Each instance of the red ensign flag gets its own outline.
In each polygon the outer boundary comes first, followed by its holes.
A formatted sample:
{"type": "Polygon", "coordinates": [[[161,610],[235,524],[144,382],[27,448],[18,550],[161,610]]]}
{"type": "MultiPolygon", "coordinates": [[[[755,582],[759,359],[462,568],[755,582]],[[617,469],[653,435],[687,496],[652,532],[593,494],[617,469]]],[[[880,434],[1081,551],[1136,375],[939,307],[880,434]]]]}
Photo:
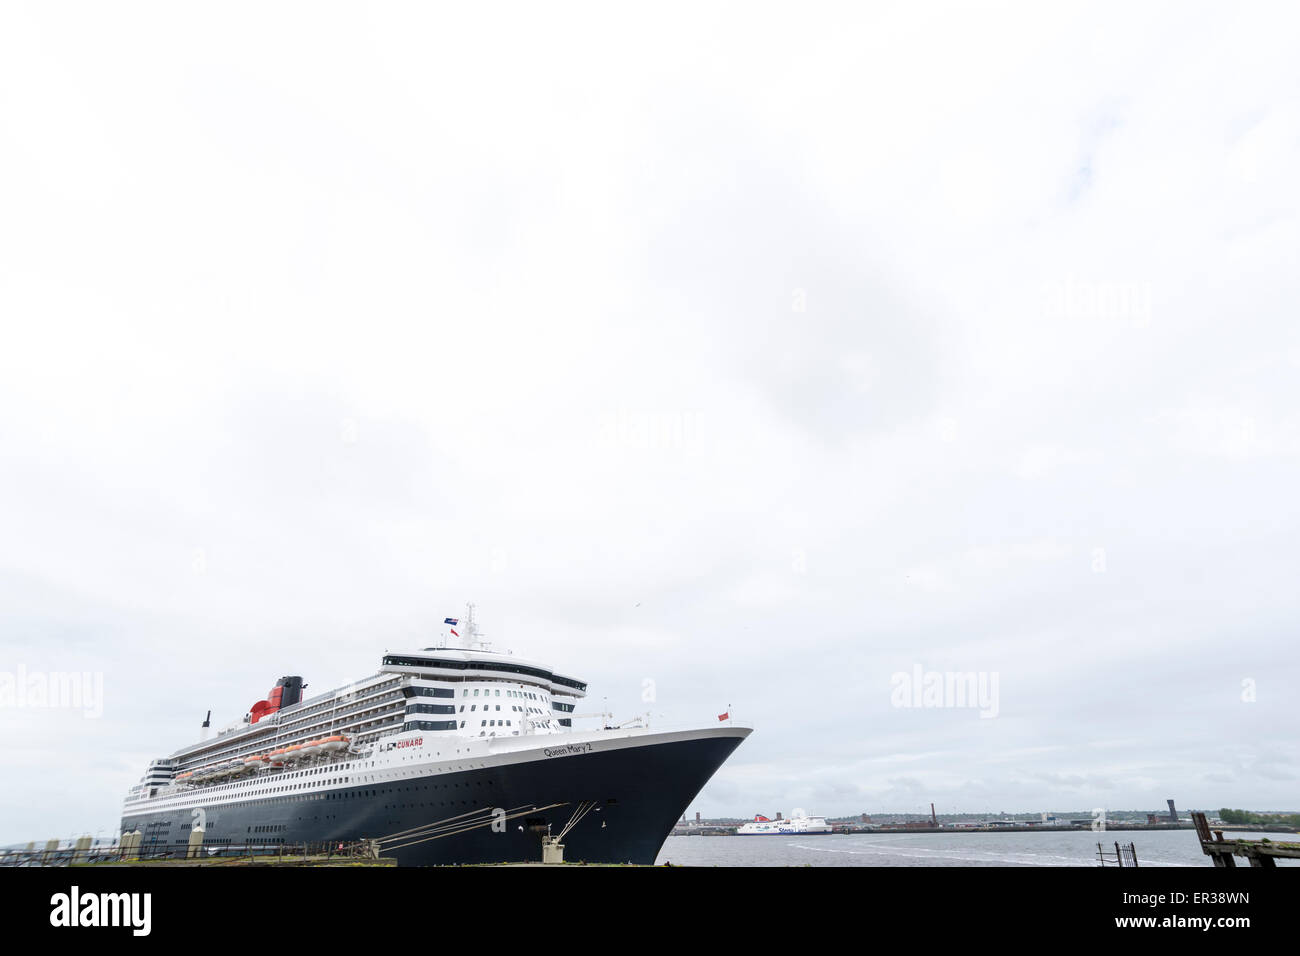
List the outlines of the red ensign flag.
{"type": "Polygon", "coordinates": [[[724,713],[718,716],[718,721],[724,721],[729,719],[729,711],[728,713],[724,713]]]}

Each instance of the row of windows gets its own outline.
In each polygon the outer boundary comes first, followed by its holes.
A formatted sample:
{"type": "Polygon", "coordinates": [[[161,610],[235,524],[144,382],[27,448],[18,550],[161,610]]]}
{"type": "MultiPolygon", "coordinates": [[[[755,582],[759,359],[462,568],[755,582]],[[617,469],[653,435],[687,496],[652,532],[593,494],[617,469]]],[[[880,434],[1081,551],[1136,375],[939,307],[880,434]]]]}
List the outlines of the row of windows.
{"type": "Polygon", "coordinates": [[[416,721],[406,721],[404,729],[409,730],[419,730],[438,731],[453,730],[457,729],[457,724],[455,720],[449,721],[434,721],[416,720],[416,721]]]}
{"type": "Polygon", "coordinates": [[[406,711],[408,715],[414,713],[452,714],[456,712],[455,706],[448,704],[409,704],[406,711]]]}
{"type": "MultiPolygon", "coordinates": [[[[521,713],[525,712],[541,714],[541,710],[537,708],[532,708],[515,705],[509,705],[511,711],[521,713]]],[[[485,711],[491,710],[494,705],[490,704],[482,704],[485,711]]],[[[476,712],[478,705],[470,705],[470,712],[476,712]]],[[[496,704],[494,709],[498,712],[502,710],[502,705],[496,704]]],[[[453,713],[453,708],[449,707],[444,711],[437,712],[453,713]]],[[[465,712],[465,704],[460,706],[459,712],[465,712]]]]}
{"type": "Polygon", "coordinates": [[[445,698],[451,698],[455,696],[454,689],[439,687],[407,686],[402,689],[404,695],[408,697],[415,696],[425,696],[445,698]]]}
{"type": "Polygon", "coordinates": [[[538,678],[574,688],[585,692],[586,684],[578,681],[557,676],[546,670],[515,664],[477,660],[467,661],[386,655],[383,660],[385,666],[432,667],[460,670],[476,670],[520,674],[538,678]]]}
{"type": "MultiPolygon", "coordinates": [[[[522,691],[507,690],[505,696],[518,699],[528,699],[537,701],[542,698],[535,693],[522,691]]],[[[483,697],[502,696],[502,690],[484,689],[482,693],[483,697]]],[[[467,688],[462,690],[462,696],[466,697],[470,696],[470,690],[467,688]]],[[[473,691],[473,697],[480,697],[480,691],[478,688],[473,691]]]]}
{"type": "MultiPolygon", "coordinates": [[[[513,721],[509,719],[483,719],[480,724],[480,728],[490,728],[513,727],[513,721]]],[[[459,725],[460,729],[465,729],[466,721],[462,720],[459,725]]],[[[541,726],[550,728],[549,722],[543,722],[541,726]]],[[[480,736],[483,736],[488,732],[485,730],[480,730],[480,736]]],[[[519,731],[512,731],[513,734],[517,735],[519,731]]],[[[565,720],[558,723],[565,724],[565,720]]],[[[495,732],[489,735],[495,736],[495,732]]]]}

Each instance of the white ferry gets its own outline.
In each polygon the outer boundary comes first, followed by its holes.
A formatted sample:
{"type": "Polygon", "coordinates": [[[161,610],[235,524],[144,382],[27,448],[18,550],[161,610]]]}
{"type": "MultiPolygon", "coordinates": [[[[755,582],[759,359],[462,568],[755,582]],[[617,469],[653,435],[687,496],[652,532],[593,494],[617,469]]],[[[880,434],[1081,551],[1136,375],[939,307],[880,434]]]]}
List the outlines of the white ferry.
{"type": "Polygon", "coordinates": [[[760,814],[755,816],[754,820],[743,825],[737,831],[737,835],[806,835],[829,834],[834,830],[823,817],[809,816],[801,809],[795,809],[790,818],[772,820],[760,814]]]}

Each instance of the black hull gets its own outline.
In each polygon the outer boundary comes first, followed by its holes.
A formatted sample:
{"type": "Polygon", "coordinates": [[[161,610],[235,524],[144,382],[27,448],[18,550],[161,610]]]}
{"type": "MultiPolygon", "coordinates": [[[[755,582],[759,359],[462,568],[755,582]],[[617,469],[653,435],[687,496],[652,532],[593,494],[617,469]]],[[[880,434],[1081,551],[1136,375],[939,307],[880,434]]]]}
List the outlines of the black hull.
{"type": "MultiPolygon", "coordinates": [[[[479,821],[495,807],[523,814],[495,828],[487,826],[407,846],[386,845],[382,852],[405,866],[541,861],[541,834],[547,824],[557,837],[583,801],[595,801],[595,807],[564,836],[565,862],[653,864],[664,841],[693,798],[740,743],[743,736],[710,736],[548,758],[539,753],[535,759],[493,767],[423,776],[305,796],[285,802],[267,801],[206,807],[205,847],[356,841],[381,838],[464,814],[479,821]],[[529,810],[560,803],[549,810],[529,810]]],[[[144,854],[186,842],[193,820],[189,808],[123,818],[123,830],[142,830],[144,854]]]]}

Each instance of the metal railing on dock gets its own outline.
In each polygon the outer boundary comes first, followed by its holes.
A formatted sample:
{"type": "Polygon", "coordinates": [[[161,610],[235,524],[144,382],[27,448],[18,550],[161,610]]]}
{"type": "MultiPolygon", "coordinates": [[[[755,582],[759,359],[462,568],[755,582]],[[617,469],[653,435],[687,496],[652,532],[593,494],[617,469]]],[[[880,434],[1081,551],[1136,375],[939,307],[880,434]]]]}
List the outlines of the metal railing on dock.
{"type": "Polygon", "coordinates": [[[1123,868],[1139,868],[1135,846],[1132,842],[1126,846],[1114,842],[1114,852],[1104,849],[1101,843],[1096,844],[1098,848],[1097,855],[1099,865],[1103,867],[1112,865],[1123,868]]]}
{"type": "Polygon", "coordinates": [[[64,867],[74,865],[115,864],[140,865],[295,865],[302,866],[337,865],[351,863],[385,864],[393,861],[381,858],[377,844],[373,840],[347,842],[327,841],[297,843],[197,844],[190,842],[144,842],[137,846],[119,844],[91,848],[77,847],[49,847],[42,849],[0,851],[0,866],[19,867],[64,867]]]}

